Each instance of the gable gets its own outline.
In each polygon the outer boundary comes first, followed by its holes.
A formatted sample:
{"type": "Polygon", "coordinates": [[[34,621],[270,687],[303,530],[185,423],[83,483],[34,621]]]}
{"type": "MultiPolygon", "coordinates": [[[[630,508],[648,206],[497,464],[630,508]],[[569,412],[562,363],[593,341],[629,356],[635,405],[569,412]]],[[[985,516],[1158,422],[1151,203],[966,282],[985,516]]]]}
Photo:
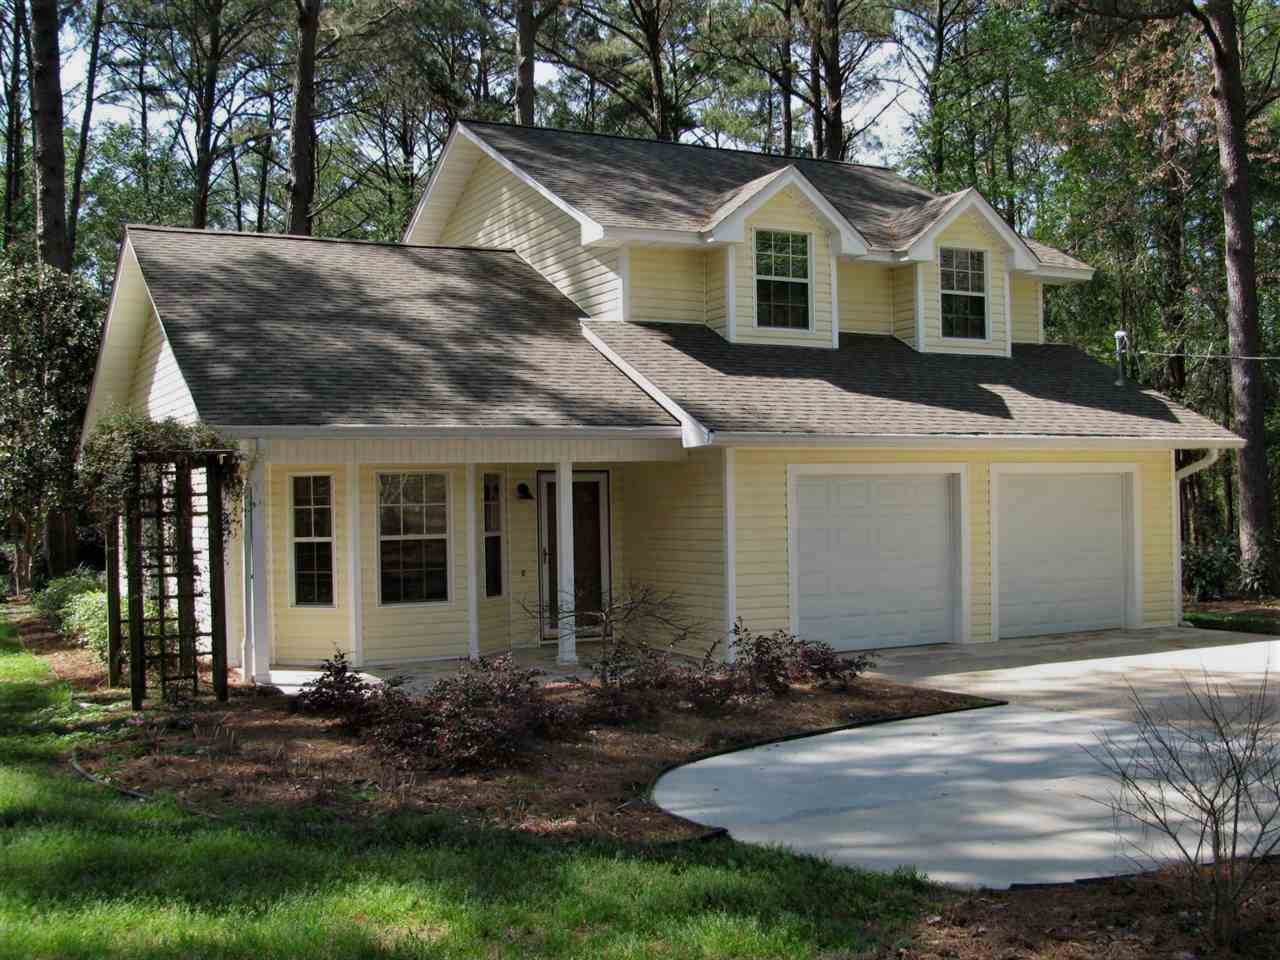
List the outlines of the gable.
{"type": "Polygon", "coordinates": [[[127,406],[131,412],[145,415],[153,420],[173,418],[185,423],[194,422],[197,418],[196,407],[187,383],[179,367],[171,345],[157,316],[150,311],[136,360],[127,406]]]}

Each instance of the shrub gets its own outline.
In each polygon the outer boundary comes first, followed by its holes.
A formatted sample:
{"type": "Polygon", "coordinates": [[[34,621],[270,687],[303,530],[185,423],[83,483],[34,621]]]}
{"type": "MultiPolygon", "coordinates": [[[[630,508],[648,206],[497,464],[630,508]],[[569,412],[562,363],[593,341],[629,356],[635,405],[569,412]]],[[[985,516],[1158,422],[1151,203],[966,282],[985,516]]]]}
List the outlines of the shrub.
{"type": "Polygon", "coordinates": [[[324,661],[320,676],[302,687],[296,702],[301,711],[342,718],[350,728],[357,729],[369,720],[372,686],[358,674],[343,651],[338,650],[333,657],[324,661]]]}
{"type": "Polygon", "coordinates": [[[1134,858],[1154,866],[1170,864],[1183,876],[1192,897],[1210,919],[1209,935],[1217,947],[1230,943],[1238,933],[1241,907],[1253,893],[1264,860],[1280,852],[1280,702],[1265,672],[1261,684],[1251,689],[1216,684],[1206,676],[1200,688],[1184,680],[1185,708],[1175,714],[1165,702],[1149,704],[1131,690],[1136,719],[1134,733],[1099,735],[1099,748],[1091,752],[1113,779],[1117,789],[1107,800],[1119,828],[1125,825],[1138,827],[1137,839],[1121,834],[1118,841],[1134,858]]]}
{"type": "Polygon", "coordinates": [[[730,641],[734,670],[748,693],[757,694],[765,690],[776,696],[783,695],[789,691],[799,659],[798,638],[780,628],[769,634],[756,634],[739,617],[734,626],[730,641]]]}
{"type": "Polygon", "coordinates": [[[109,655],[109,623],[107,593],[99,589],[74,595],[63,607],[62,623],[64,632],[95,654],[99,661],[106,665],[109,655]]]}
{"type": "Polygon", "coordinates": [[[103,575],[85,566],[81,566],[66,575],[50,580],[44,588],[33,595],[32,602],[37,611],[53,620],[57,625],[61,626],[65,615],[64,609],[72,598],[81,594],[104,590],[103,575]]]}
{"type": "Polygon", "coordinates": [[[839,655],[828,643],[820,641],[798,640],[793,676],[799,680],[811,681],[823,686],[833,686],[843,690],[861,675],[875,667],[875,660],[865,653],[848,656],[839,655]]]}
{"type": "Polygon", "coordinates": [[[1182,559],[1184,592],[1197,602],[1222,599],[1233,589],[1239,573],[1239,545],[1230,537],[1218,537],[1201,544],[1184,546],[1182,559]]]}

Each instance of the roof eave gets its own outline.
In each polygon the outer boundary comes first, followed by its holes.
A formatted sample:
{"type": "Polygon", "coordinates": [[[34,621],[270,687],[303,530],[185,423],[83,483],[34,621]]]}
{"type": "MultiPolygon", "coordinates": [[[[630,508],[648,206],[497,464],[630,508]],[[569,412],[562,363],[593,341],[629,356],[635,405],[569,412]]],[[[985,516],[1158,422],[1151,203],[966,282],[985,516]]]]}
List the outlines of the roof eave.
{"type": "Polygon", "coordinates": [[[711,431],[711,445],[722,447],[746,446],[894,448],[971,449],[1176,449],[1237,449],[1245,446],[1245,441],[1239,437],[1169,438],[1165,437],[1109,436],[955,434],[945,435],[912,434],[831,434],[735,431],[711,431]]]}
{"type": "Polygon", "coordinates": [[[454,440],[474,437],[487,440],[536,438],[545,440],[660,439],[681,439],[681,426],[612,427],[608,426],[537,426],[519,425],[438,427],[343,423],[328,425],[267,425],[214,423],[210,425],[227,437],[234,439],[336,439],[348,440],[371,439],[447,439],[454,440]]]}

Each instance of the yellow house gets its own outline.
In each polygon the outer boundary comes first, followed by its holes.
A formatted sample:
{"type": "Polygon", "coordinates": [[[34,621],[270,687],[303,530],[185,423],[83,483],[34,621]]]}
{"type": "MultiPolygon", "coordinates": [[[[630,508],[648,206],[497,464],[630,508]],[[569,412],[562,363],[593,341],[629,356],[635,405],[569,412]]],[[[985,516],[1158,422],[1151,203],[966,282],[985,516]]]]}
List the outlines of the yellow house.
{"type": "Polygon", "coordinates": [[[113,408],[206,421],[242,442],[251,463],[247,516],[226,564],[233,657],[259,681],[277,667],[315,664],[341,648],[363,666],[473,656],[548,643],[573,662],[579,629],[627,585],[646,584],[675,595],[713,640],[741,617],[753,629],[786,628],[846,650],[1176,624],[1181,618],[1176,450],[1239,448],[1239,437],[1044,336],[1044,287],[1088,280],[1088,265],[1016,234],[974,190],[938,197],[883,168],[488,123],[459,122],[399,245],[136,226],[126,231],[86,428],[113,408]]]}

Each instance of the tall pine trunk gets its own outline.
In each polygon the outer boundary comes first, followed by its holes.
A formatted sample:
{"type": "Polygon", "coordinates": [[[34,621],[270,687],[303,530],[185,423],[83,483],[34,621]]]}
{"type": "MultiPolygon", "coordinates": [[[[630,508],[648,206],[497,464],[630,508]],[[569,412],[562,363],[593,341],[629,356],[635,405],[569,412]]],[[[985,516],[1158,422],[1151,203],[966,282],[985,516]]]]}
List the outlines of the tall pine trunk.
{"type": "Polygon", "coordinates": [[[78,149],[74,164],[72,193],[67,226],[67,242],[69,258],[74,258],[79,211],[82,203],[83,182],[87,159],[89,137],[95,100],[97,75],[105,9],[105,0],[97,0],[91,28],[90,50],[85,83],[85,101],[81,119],[78,142],[78,149]]]}
{"type": "Polygon", "coordinates": [[[533,0],[516,0],[516,57],[517,61],[515,98],[517,123],[527,126],[535,124],[535,57],[536,25],[533,0]]]}
{"type": "Polygon", "coordinates": [[[25,48],[26,12],[25,0],[15,0],[10,65],[5,94],[7,118],[6,137],[6,181],[3,236],[3,247],[7,251],[15,241],[19,211],[23,195],[23,172],[25,156],[25,132],[23,118],[23,93],[22,66],[25,48]]]}
{"type": "Polygon", "coordinates": [[[37,251],[42,264],[64,272],[70,271],[70,252],[67,239],[66,198],[66,166],[63,136],[64,123],[59,52],[59,12],[56,0],[31,0],[31,31],[33,68],[31,82],[32,121],[35,145],[34,154],[39,183],[36,207],[37,251]]]}
{"type": "Polygon", "coordinates": [[[1243,565],[1252,568],[1269,557],[1272,520],[1271,488],[1265,444],[1265,382],[1261,361],[1244,358],[1259,356],[1261,344],[1258,311],[1255,232],[1247,146],[1245,97],[1237,21],[1232,0],[1212,0],[1202,7],[1207,37],[1211,46],[1215,80],[1213,92],[1220,161],[1225,238],[1225,261],[1228,300],[1227,317],[1232,372],[1231,391],[1234,412],[1233,427],[1247,442],[1238,455],[1240,545],[1243,565]]]}
{"type": "Polygon", "coordinates": [[[295,0],[298,16],[298,49],[295,76],[289,157],[289,203],[287,232],[292,234],[311,235],[313,222],[312,213],[315,189],[315,77],[317,41],[322,0],[295,0]]]}
{"type": "Polygon", "coordinates": [[[843,72],[840,61],[839,10],[838,0],[824,0],[821,28],[818,39],[825,84],[823,102],[822,121],[825,127],[823,156],[829,159],[842,160],[846,150],[842,110],[843,72]]]}

